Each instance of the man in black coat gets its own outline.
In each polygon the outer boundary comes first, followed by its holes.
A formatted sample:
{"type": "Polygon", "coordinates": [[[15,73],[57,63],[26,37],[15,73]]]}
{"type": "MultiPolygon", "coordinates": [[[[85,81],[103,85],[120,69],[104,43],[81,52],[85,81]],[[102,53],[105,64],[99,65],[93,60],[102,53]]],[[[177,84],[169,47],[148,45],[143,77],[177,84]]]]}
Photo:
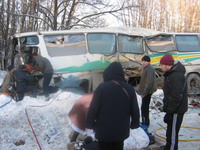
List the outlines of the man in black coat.
{"type": "Polygon", "coordinates": [[[87,128],[95,130],[95,136],[98,140],[98,144],[99,150],[123,150],[123,143],[125,139],[129,137],[130,128],[134,129],[139,127],[139,116],[140,118],[138,104],[136,96],[135,91],[132,86],[125,82],[123,70],[121,64],[117,62],[112,62],[105,70],[103,76],[104,82],[99,85],[95,91],[89,110],[87,120],[87,128]]]}
{"type": "Polygon", "coordinates": [[[30,84],[31,82],[35,82],[36,80],[36,78],[32,76],[26,71],[26,67],[23,65],[22,64],[19,68],[19,70],[15,72],[15,75],[14,73],[16,80],[16,91],[18,95],[18,97],[17,101],[19,101],[23,100],[24,96],[24,95],[26,92],[30,92],[32,93],[32,97],[36,97],[37,91],[37,90],[36,86],[30,84]]]}
{"type": "Polygon", "coordinates": [[[188,109],[188,105],[187,88],[186,79],[184,75],[186,70],[184,66],[179,62],[176,64],[174,64],[174,60],[172,56],[173,55],[166,54],[168,55],[165,55],[161,58],[160,63],[161,69],[165,72],[164,75],[164,85],[163,89],[164,95],[163,104],[163,111],[167,113],[164,117],[164,122],[167,123],[166,140],[166,145],[164,149],[165,150],[178,150],[178,135],[182,122],[184,114],[187,110],[188,109]]]}

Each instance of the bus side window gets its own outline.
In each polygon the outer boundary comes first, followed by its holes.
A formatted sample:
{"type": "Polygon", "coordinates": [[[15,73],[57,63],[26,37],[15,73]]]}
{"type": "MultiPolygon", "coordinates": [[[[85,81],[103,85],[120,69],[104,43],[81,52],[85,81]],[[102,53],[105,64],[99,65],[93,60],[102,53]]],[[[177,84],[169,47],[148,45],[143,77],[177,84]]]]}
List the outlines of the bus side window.
{"type": "Polygon", "coordinates": [[[176,37],[175,37],[178,50],[179,51],[185,52],[194,51],[200,51],[200,47],[199,38],[197,35],[176,35],[176,37]]]}
{"type": "Polygon", "coordinates": [[[147,44],[149,48],[153,51],[162,52],[168,51],[172,51],[176,48],[174,48],[174,44],[173,39],[171,35],[158,35],[160,36],[150,37],[152,38],[147,38],[147,44]]]}

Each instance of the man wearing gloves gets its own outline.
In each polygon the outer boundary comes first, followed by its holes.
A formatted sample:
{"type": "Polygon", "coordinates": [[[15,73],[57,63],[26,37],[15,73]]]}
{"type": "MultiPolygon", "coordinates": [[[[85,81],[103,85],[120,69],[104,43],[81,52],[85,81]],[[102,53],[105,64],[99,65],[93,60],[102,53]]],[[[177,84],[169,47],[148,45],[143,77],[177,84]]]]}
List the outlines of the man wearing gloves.
{"type": "Polygon", "coordinates": [[[150,122],[149,115],[149,106],[151,98],[151,95],[157,90],[157,86],[155,70],[154,69],[151,65],[150,62],[151,60],[149,56],[144,56],[141,63],[143,66],[143,68],[141,76],[139,88],[138,90],[138,94],[141,96],[142,100],[141,108],[142,124],[143,125],[149,126],[150,122]]]}
{"type": "Polygon", "coordinates": [[[99,150],[123,150],[123,143],[125,139],[129,137],[130,128],[134,129],[139,127],[139,111],[138,104],[136,96],[135,91],[132,86],[125,82],[123,70],[121,64],[117,62],[113,62],[106,68],[103,74],[104,82],[99,85],[95,91],[88,113],[87,122],[87,128],[95,130],[95,136],[98,140],[98,144],[99,150]]]}
{"type": "Polygon", "coordinates": [[[166,146],[164,146],[164,150],[178,150],[178,135],[182,122],[184,115],[188,108],[188,104],[187,89],[186,79],[184,75],[186,70],[184,66],[179,62],[178,61],[175,65],[172,55],[167,54],[162,57],[160,61],[160,65],[161,69],[164,71],[164,83],[163,90],[164,94],[163,105],[163,111],[167,113],[165,114],[164,118],[164,122],[167,123],[166,140],[166,146]]]}

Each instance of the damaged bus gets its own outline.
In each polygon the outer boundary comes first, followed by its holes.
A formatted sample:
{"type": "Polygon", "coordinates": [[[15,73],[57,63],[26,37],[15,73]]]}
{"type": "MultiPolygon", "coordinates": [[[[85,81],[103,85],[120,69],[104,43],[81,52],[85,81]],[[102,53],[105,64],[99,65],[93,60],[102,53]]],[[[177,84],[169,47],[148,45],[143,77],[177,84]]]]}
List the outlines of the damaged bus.
{"type": "Polygon", "coordinates": [[[87,92],[95,89],[102,80],[102,75],[103,71],[111,62],[116,61],[120,62],[124,68],[127,81],[135,87],[139,82],[141,70],[141,66],[140,62],[142,57],[145,55],[149,55],[152,59],[151,63],[155,67],[158,80],[162,84],[162,77],[163,73],[159,67],[159,61],[162,56],[166,54],[172,54],[176,61],[182,62],[186,66],[187,74],[186,73],[189,89],[198,89],[199,85],[199,75],[200,71],[198,66],[200,53],[199,34],[188,34],[164,33],[142,28],[135,28],[119,27],[117,28],[103,28],[68,30],[57,31],[35,32],[20,33],[15,35],[13,39],[13,65],[17,64],[17,58],[21,63],[26,64],[27,60],[26,56],[35,51],[50,60],[54,69],[54,74],[52,82],[53,82],[62,88],[75,86],[82,87],[87,92]]]}
{"type": "Polygon", "coordinates": [[[162,77],[162,73],[159,66],[159,62],[162,56],[166,54],[171,54],[177,63],[177,61],[179,61],[185,66],[186,70],[186,74],[185,74],[187,81],[188,91],[191,93],[200,93],[200,63],[200,34],[198,33],[161,33],[151,36],[146,36],[145,39],[145,50],[151,58],[151,62],[154,66],[156,69],[157,74],[161,75],[162,77]]]}

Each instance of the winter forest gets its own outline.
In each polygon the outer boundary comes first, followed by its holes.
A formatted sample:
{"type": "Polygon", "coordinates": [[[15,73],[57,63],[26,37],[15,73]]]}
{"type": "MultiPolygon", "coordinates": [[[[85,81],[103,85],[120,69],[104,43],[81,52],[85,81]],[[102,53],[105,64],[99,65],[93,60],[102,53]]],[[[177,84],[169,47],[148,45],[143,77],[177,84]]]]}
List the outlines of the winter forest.
{"type": "Polygon", "coordinates": [[[38,31],[61,30],[80,28],[85,28],[104,27],[109,26],[112,22],[109,23],[109,19],[106,19],[108,15],[116,19],[121,24],[124,26],[133,27],[140,27],[167,32],[200,32],[200,16],[198,15],[200,12],[200,0],[127,0],[118,0],[114,1],[102,0],[31,0],[0,0],[0,45],[1,57],[9,57],[9,52],[13,48],[11,47],[12,37],[15,33],[38,31]]]}
{"type": "MultiPolygon", "coordinates": [[[[188,110],[185,114],[183,123],[180,132],[180,150],[200,150],[200,130],[199,126],[200,122],[200,114],[199,110],[200,106],[200,101],[199,97],[200,89],[199,63],[197,63],[200,59],[199,51],[200,47],[199,43],[200,23],[200,0],[0,0],[0,85],[2,85],[12,63],[17,65],[11,67],[18,67],[20,63],[14,63],[15,59],[21,61],[21,64],[25,64],[25,57],[30,56],[21,54],[27,47],[26,52],[35,52],[39,53],[40,48],[44,48],[53,65],[57,67],[53,78],[55,84],[51,85],[53,90],[49,97],[44,94],[41,83],[43,82],[42,75],[33,75],[34,79],[33,84],[37,86],[39,91],[35,97],[31,97],[31,92],[26,94],[23,100],[17,102],[10,96],[0,92],[0,150],[69,150],[78,147],[76,142],[71,142],[73,122],[69,118],[69,113],[75,103],[81,99],[85,94],[91,98],[91,93],[86,93],[95,89],[101,80],[102,74],[97,71],[102,70],[108,64],[106,60],[112,61],[121,58],[122,62],[126,59],[128,68],[126,79],[128,79],[128,74],[133,75],[130,81],[134,86],[139,83],[141,68],[140,57],[147,52],[142,49],[150,50],[152,47],[152,53],[156,65],[158,74],[156,74],[159,81],[163,81],[163,73],[160,68],[160,62],[161,54],[157,55],[158,51],[162,54],[174,52],[175,41],[173,44],[174,34],[168,36],[167,32],[188,33],[198,33],[193,40],[195,43],[189,43],[180,40],[180,45],[184,45],[180,52],[183,55],[175,55],[175,57],[183,61],[189,69],[188,75],[183,87],[184,88],[189,84],[190,92],[188,110]],[[87,55],[88,43],[84,36],[79,36],[76,31],[74,35],[78,35],[72,42],[67,40],[70,34],[66,33],[61,30],[66,30],[81,29],[80,35],[82,35],[82,29],[89,29],[103,27],[115,27],[136,27],[135,31],[141,28],[139,32],[148,33],[148,29],[156,31],[166,32],[160,36],[157,34],[153,35],[147,35],[149,41],[145,41],[143,35],[139,36],[131,34],[130,38],[117,30],[117,34],[122,36],[102,36],[103,41],[101,46],[101,40],[89,40],[97,45],[94,49],[94,55],[87,55]],[[26,44],[13,38],[16,33],[37,32],[39,39],[44,38],[43,46],[39,47],[38,44],[41,40],[33,44],[26,44]],[[51,35],[46,34],[46,40],[42,31],[57,31],[51,35]],[[103,46],[111,51],[102,52],[103,46]],[[52,56],[48,54],[47,48],[52,52],[52,56]],[[82,48],[84,51],[73,52],[82,48]],[[194,72],[190,71],[194,68],[198,68],[194,72]],[[121,37],[121,50],[119,46],[120,39],[121,37]],[[136,55],[131,55],[132,50],[136,55]],[[81,54],[81,58],[75,56],[81,54]],[[58,39],[62,42],[56,43],[58,39]],[[65,49],[70,51],[65,53],[65,49]],[[118,41],[113,40],[115,37],[118,41]],[[12,53],[16,51],[15,55],[12,53]]],[[[156,143],[157,148],[164,145],[165,141],[166,125],[163,120],[165,114],[162,109],[164,95],[160,85],[159,89],[152,95],[152,99],[150,105],[150,112],[151,126],[145,132],[141,129],[144,135],[138,130],[133,130],[129,137],[133,137],[134,140],[128,139],[125,144],[125,150],[147,148],[152,148],[146,146],[156,143]],[[149,136],[157,139],[150,139],[149,136]]],[[[141,109],[142,97],[136,93],[139,107],[141,109]]],[[[87,129],[88,133],[79,137],[82,141],[91,131],[87,129]]],[[[105,28],[101,33],[105,34],[105,28]]],[[[85,142],[81,142],[77,144],[82,144],[85,142]]],[[[12,94],[16,92],[16,88],[12,94]]]]}

